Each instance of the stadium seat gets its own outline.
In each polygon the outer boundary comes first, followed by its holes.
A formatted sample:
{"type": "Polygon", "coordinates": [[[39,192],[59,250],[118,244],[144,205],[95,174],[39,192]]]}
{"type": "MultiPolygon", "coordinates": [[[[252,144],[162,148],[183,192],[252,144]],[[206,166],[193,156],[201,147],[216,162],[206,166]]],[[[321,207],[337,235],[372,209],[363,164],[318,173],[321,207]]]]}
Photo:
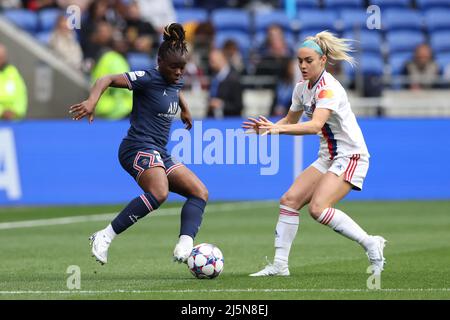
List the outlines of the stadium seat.
{"type": "Polygon", "coordinates": [[[283,10],[275,10],[268,12],[256,12],[254,18],[254,24],[255,32],[257,33],[261,32],[265,32],[268,27],[273,24],[276,24],[282,27],[286,31],[290,31],[291,27],[290,22],[286,14],[283,10]]]}
{"type": "Polygon", "coordinates": [[[395,8],[410,8],[411,6],[411,0],[371,0],[370,3],[372,5],[376,5],[378,6],[382,9],[395,8]]]}
{"type": "Polygon", "coordinates": [[[423,27],[423,20],[422,16],[418,11],[410,9],[388,9],[383,12],[382,23],[384,29],[389,31],[404,30],[412,30],[421,31],[423,27]]]}
{"type": "Polygon", "coordinates": [[[363,8],[364,2],[364,0],[324,0],[323,2],[326,9],[342,10],[345,9],[358,9],[363,8]]]}
{"type": "Polygon", "coordinates": [[[42,31],[35,34],[35,38],[42,44],[47,45],[49,45],[50,40],[52,33],[52,31],[42,31]]]}
{"type": "Polygon", "coordinates": [[[442,71],[443,71],[448,67],[450,66],[450,53],[443,53],[441,54],[437,54],[435,59],[439,66],[440,66],[441,70],[442,71]]]}
{"type": "Polygon", "coordinates": [[[177,9],[181,9],[189,7],[193,7],[194,3],[194,0],[172,0],[174,8],[177,9]]]}
{"type": "Polygon", "coordinates": [[[431,9],[425,13],[425,21],[427,28],[430,33],[437,31],[444,30],[450,30],[450,9],[447,10],[443,9],[431,9]]]}
{"type": "Polygon", "coordinates": [[[368,15],[365,10],[351,9],[345,9],[340,12],[340,17],[339,21],[340,29],[345,32],[346,31],[363,30],[367,30],[367,23],[368,15]]]}
{"type": "Polygon", "coordinates": [[[202,9],[179,9],[176,11],[177,21],[182,24],[190,22],[206,22],[208,19],[208,13],[206,10],[202,9]]]}
{"type": "Polygon", "coordinates": [[[345,32],[342,37],[344,38],[355,40],[352,44],[352,47],[359,52],[367,53],[370,52],[380,54],[382,49],[383,44],[382,37],[381,33],[376,30],[362,30],[357,33],[351,32],[345,32]]]}
{"type": "Polygon", "coordinates": [[[215,39],[215,43],[214,43],[217,48],[222,48],[225,42],[230,39],[234,40],[237,44],[240,50],[240,51],[244,58],[248,57],[249,52],[252,42],[251,44],[251,39],[248,33],[240,31],[221,31],[216,34],[215,39]]]}
{"type": "MultiPolygon", "coordinates": [[[[297,42],[297,38],[293,33],[289,31],[284,31],[284,36],[285,40],[291,49],[295,49],[295,47],[297,42]]],[[[260,48],[258,47],[262,46],[266,38],[266,33],[264,32],[257,32],[254,38],[254,43],[255,47],[260,48]]]]}
{"type": "MultiPolygon", "coordinates": [[[[319,8],[319,4],[320,6],[319,0],[296,0],[296,5],[298,9],[315,9],[319,8]]],[[[279,2],[284,2],[282,1],[281,1],[279,2]]]]}
{"type": "Polygon", "coordinates": [[[58,9],[44,9],[38,13],[39,25],[39,30],[42,31],[48,31],[53,30],[57,22],[58,17],[62,14],[64,14],[64,12],[58,9]]]}
{"type": "Polygon", "coordinates": [[[387,33],[386,38],[389,50],[391,54],[397,52],[413,52],[417,46],[421,44],[426,42],[425,36],[422,32],[414,31],[393,31],[387,33]]]}
{"type": "Polygon", "coordinates": [[[435,53],[442,52],[440,53],[446,52],[450,52],[450,31],[440,31],[438,32],[432,33],[430,37],[430,43],[432,48],[435,53]]]}
{"type": "Polygon", "coordinates": [[[4,12],[4,16],[10,21],[20,28],[24,29],[26,31],[33,34],[37,31],[38,27],[38,18],[36,13],[28,10],[22,9],[11,9],[13,10],[8,10],[4,12]]]}
{"type": "Polygon", "coordinates": [[[360,56],[355,56],[356,66],[352,67],[349,63],[344,63],[344,70],[347,76],[352,80],[355,76],[355,72],[360,72],[364,75],[381,76],[384,72],[384,62],[382,56],[378,54],[368,53],[370,54],[364,54],[360,56]]]}
{"type": "Polygon", "coordinates": [[[336,32],[336,26],[337,16],[335,12],[331,10],[301,10],[298,16],[301,24],[300,29],[302,33],[315,33],[319,30],[320,31],[327,30],[332,32],[336,32]]]}
{"type": "Polygon", "coordinates": [[[450,9],[450,0],[416,0],[416,4],[419,9],[425,11],[432,9],[440,8],[440,9],[444,8],[446,9],[450,9]]]}
{"type": "Polygon", "coordinates": [[[395,76],[401,75],[407,62],[413,59],[414,54],[412,53],[414,52],[405,52],[401,53],[395,53],[390,55],[389,58],[389,63],[391,70],[391,74],[395,76]]]}
{"type": "Polygon", "coordinates": [[[130,66],[130,70],[134,71],[143,70],[147,70],[153,67],[156,64],[152,60],[148,54],[135,52],[128,53],[127,60],[130,66]]]}
{"type": "Polygon", "coordinates": [[[212,12],[211,20],[217,32],[218,31],[224,31],[231,30],[238,31],[249,32],[250,28],[250,16],[249,12],[245,10],[235,9],[218,9],[212,12]]]}

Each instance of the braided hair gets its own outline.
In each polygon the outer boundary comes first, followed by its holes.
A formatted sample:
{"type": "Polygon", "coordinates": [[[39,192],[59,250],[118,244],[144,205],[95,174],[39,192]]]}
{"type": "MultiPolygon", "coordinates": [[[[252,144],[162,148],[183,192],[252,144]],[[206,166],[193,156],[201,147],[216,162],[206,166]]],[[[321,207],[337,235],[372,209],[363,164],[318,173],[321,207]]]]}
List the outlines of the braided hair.
{"type": "Polygon", "coordinates": [[[170,54],[174,54],[174,53],[178,54],[182,56],[188,52],[185,39],[185,32],[181,24],[177,23],[171,23],[164,28],[163,39],[164,40],[160,46],[158,52],[158,58],[164,59],[170,54]]]}

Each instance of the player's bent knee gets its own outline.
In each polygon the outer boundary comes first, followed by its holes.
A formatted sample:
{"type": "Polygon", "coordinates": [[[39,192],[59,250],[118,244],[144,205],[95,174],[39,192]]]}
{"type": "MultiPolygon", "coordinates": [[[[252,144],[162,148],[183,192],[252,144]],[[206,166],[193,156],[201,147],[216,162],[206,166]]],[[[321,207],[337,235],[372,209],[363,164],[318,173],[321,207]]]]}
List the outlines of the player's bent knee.
{"type": "Polygon", "coordinates": [[[159,189],[156,189],[151,191],[152,195],[153,195],[160,205],[166,201],[168,197],[169,191],[162,188],[159,189]]]}
{"type": "Polygon", "coordinates": [[[281,197],[280,202],[280,204],[288,207],[293,209],[300,210],[301,208],[301,202],[291,194],[290,193],[286,193],[281,197]]]}
{"type": "Polygon", "coordinates": [[[316,202],[311,202],[308,206],[308,210],[310,214],[313,218],[317,220],[320,216],[325,208],[326,207],[321,204],[316,202]]]}

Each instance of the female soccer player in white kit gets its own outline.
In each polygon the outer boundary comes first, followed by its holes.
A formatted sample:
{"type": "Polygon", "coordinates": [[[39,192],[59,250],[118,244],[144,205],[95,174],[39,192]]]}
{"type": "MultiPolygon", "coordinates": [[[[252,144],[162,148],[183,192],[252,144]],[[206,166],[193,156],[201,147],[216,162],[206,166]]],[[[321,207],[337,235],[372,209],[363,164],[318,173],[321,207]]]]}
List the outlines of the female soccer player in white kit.
{"type": "Polygon", "coordinates": [[[279,216],[275,234],[275,253],[274,262],[252,276],[289,276],[288,261],[291,245],[296,235],[299,224],[299,210],[308,204],[309,213],[314,219],[346,237],[359,243],[365,250],[371,264],[373,274],[380,275],[385,262],[383,251],[386,240],[380,236],[369,235],[353,220],[344,212],[333,207],[336,203],[347,195],[352,189],[361,190],[369,165],[369,154],[361,131],[349,103],[346,92],[339,82],[324,69],[329,58],[335,61],[343,60],[353,64],[353,58],[347,54],[352,50],[346,39],[340,39],[328,32],[324,31],[306,39],[301,45],[297,53],[298,62],[303,78],[296,86],[293,93],[291,106],[287,116],[276,123],[271,122],[261,115],[258,119],[251,118],[243,124],[243,128],[263,134],[282,134],[297,135],[318,134],[320,138],[320,148],[317,160],[299,175],[286,193],[281,197],[279,216]],[[304,112],[310,121],[297,123],[304,112]]]}

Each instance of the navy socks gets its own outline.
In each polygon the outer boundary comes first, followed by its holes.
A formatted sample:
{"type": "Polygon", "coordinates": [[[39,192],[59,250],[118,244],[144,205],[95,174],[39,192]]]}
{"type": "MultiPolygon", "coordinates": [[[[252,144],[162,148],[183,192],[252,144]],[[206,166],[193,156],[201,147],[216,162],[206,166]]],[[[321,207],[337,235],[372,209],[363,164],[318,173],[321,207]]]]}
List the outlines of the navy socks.
{"type": "Polygon", "coordinates": [[[183,206],[181,213],[180,235],[188,235],[194,239],[198,231],[201,224],[204,210],[207,202],[202,199],[191,196],[186,201],[183,206]]]}
{"type": "Polygon", "coordinates": [[[147,215],[150,212],[157,209],[160,205],[153,195],[150,193],[145,193],[131,201],[119,214],[111,223],[112,228],[116,234],[120,234],[140,219],[147,215]]]}

